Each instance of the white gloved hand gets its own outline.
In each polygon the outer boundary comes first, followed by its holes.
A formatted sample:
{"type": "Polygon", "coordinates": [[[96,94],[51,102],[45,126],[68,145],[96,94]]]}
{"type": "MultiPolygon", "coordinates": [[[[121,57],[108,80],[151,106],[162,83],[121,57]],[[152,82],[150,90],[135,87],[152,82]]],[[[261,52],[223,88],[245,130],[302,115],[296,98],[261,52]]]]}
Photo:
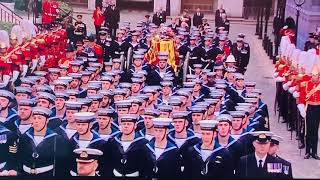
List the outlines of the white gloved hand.
{"type": "Polygon", "coordinates": [[[292,82],[293,81],[288,81],[287,83],[283,84],[283,88],[286,92],[288,90],[292,82]]]}
{"type": "Polygon", "coordinates": [[[277,77],[276,80],[276,82],[281,82],[285,81],[285,78],[283,77],[277,77]]]}
{"type": "Polygon", "coordinates": [[[22,65],[22,68],[23,70],[21,74],[21,77],[24,77],[27,73],[28,69],[28,65],[22,65]]]}
{"type": "Polygon", "coordinates": [[[16,81],[19,76],[20,72],[18,71],[13,71],[13,76],[11,80],[13,83],[16,81]]]}
{"type": "Polygon", "coordinates": [[[45,64],[46,60],[44,55],[43,55],[41,56],[40,57],[40,63],[39,61],[40,66],[43,66],[45,64]]]}
{"type": "Polygon", "coordinates": [[[296,87],[297,86],[292,86],[294,87],[290,87],[288,90],[291,94],[295,91],[296,87]]]}
{"type": "Polygon", "coordinates": [[[297,91],[295,91],[294,90],[293,95],[294,98],[298,98],[300,95],[301,94],[297,91]]]}
{"type": "Polygon", "coordinates": [[[8,75],[3,75],[3,82],[5,86],[7,86],[9,82],[10,78],[10,76],[8,75]]]}
{"type": "Polygon", "coordinates": [[[306,118],[306,110],[304,105],[302,104],[298,104],[297,107],[299,111],[301,116],[304,118],[306,118]]]}
{"type": "Polygon", "coordinates": [[[277,78],[279,74],[279,72],[275,72],[274,75],[275,78],[277,78]]]}
{"type": "Polygon", "coordinates": [[[33,73],[33,72],[36,68],[38,64],[39,59],[38,61],[38,59],[34,59],[33,58],[32,63],[31,73],[33,73]]]}

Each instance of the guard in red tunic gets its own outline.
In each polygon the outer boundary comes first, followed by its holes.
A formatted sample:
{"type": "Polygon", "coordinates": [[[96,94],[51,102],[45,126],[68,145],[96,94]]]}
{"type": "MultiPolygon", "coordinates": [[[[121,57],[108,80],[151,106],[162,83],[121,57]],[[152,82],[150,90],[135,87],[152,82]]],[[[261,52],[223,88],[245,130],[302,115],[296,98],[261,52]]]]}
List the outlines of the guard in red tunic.
{"type": "Polygon", "coordinates": [[[12,61],[8,61],[6,62],[11,63],[12,79],[13,84],[17,79],[20,73],[20,67],[22,64],[22,53],[20,45],[18,43],[18,35],[12,33],[10,37],[10,46],[7,51],[10,56],[10,60],[12,61]]]}
{"type": "Polygon", "coordinates": [[[50,24],[54,22],[58,16],[59,9],[59,5],[57,1],[53,0],[44,0],[42,6],[42,23],[46,25],[50,24]]]}
{"type": "MultiPolygon", "coordinates": [[[[306,130],[306,153],[304,159],[308,159],[311,157],[315,159],[320,160],[320,158],[317,154],[318,137],[318,133],[320,118],[320,89],[319,68],[315,64],[311,73],[312,76],[310,81],[305,82],[305,86],[302,88],[300,92],[299,103],[305,105],[306,130]]],[[[299,108],[300,112],[302,115],[304,110],[300,110],[305,108],[299,108]]]]}
{"type": "Polygon", "coordinates": [[[295,38],[296,38],[295,34],[295,30],[292,28],[287,27],[289,26],[284,26],[280,31],[280,35],[283,36],[288,36],[290,40],[291,43],[295,44],[295,38]]]}
{"type": "Polygon", "coordinates": [[[50,9],[51,4],[51,0],[44,0],[42,4],[42,23],[46,25],[51,23],[51,15],[50,17],[51,11],[51,7],[50,9]]]}
{"type": "Polygon", "coordinates": [[[10,79],[11,68],[10,64],[9,64],[6,62],[8,58],[7,55],[7,45],[3,42],[1,42],[0,45],[0,73],[2,77],[2,82],[6,85],[7,85],[10,79]]]}

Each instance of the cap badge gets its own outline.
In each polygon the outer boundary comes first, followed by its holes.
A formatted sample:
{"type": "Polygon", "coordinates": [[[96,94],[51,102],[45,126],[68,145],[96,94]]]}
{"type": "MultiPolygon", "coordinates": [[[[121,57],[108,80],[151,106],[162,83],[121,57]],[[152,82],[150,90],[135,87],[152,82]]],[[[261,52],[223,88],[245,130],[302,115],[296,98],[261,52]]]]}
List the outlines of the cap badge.
{"type": "Polygon", "coordinates": [[[80,155],[81,158],[87,158],[88,157],[88,153],[85,151],[83,151],[80,155]]]}

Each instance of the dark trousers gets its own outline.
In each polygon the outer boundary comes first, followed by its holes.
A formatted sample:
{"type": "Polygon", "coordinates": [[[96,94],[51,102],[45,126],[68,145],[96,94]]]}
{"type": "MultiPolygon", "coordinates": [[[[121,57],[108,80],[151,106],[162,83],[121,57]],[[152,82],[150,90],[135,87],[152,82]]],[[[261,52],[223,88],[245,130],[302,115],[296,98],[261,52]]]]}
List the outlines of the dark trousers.
{"type": "Polygon", "coordinates": [[[274,107],[279,109],[279,113],[281,116],[282,112],[282,106],[281,108],[282,103],[281,98],[282,100],[281,92],[282,94],[282,82],[276,82],[276,91],[275,104],[278,106],[274,107]]]}
{"type": "Polygon", "coordinates": [[[318,133],[320,118],[320,105],[308,105],[306,115],[306,131],[307,129],[306,137],[306,153],[311,153],[312,150],[312,154],[317,154],[318,137],[318,133]]]}
{"type": "Polygon", "coordinates": [[[281,88],[281,100],[280,109],[281,115],[286,123],[288,120],[288,94],[287,96],[288,92],[282,89],[282,86],[281,88]]]}
{"type": "Polygon", "coordinates": [[[117,28],[109,28],[109,32],[112,38],[115,38],[116,36],[116,34],[117,28]]]}
{"type": "Polygon", "coordinates": [[[99,36],[99,31],[101,30],[101,26],[95,26],[96,34],[97,39],[99,36]]]}
{"type": "Polygon", "coordinates": [[[293,96],[293,95],[288,92],[288,96],[289,108],[288,107],[289,111],[289,120],[288,118],[289,127],[291,127],[294,131],[296,127],[297,117],[297,107],[296,100],[293,96]]]}
{"type": "Polygon", "coordinates": [[[84,41],[82,40],[86,37],[83,35],[75,35],[75,43],[77,43],[79,41],[84,41]]]}
{"type": "Polygon", "coordinates": [[[300,144],[305,144],[305,119],[299,114],[301,113],[297,113],[297,134],[298,140],[302,143],[300,144]]]}

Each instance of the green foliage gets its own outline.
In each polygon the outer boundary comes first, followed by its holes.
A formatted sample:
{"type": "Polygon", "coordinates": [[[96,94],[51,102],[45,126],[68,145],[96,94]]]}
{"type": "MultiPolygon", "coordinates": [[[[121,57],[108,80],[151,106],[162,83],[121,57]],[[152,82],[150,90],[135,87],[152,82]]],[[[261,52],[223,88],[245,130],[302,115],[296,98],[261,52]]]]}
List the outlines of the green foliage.
{"type": "Polygon", "coordinates": [[[65,17],[69,15],[69,14],[71,15],[73,11],[72,7],[68,4],[64,2],[59,1],[59,6],[61,10],[59,11],[60,17],[65,17]]]}
{"type": "Polygon", "coordinates": [[[15,9],[26,11],[27,9],[28,4],[29,0],[14,0],[15,2],[15,9]]]}
{"type": "Polygon", "coordinates": [[[11,32],[11,30],[14,24],[7,22],[0,22],[0,29],[2,30],[6,30],[7,32],[11,32]]]}

